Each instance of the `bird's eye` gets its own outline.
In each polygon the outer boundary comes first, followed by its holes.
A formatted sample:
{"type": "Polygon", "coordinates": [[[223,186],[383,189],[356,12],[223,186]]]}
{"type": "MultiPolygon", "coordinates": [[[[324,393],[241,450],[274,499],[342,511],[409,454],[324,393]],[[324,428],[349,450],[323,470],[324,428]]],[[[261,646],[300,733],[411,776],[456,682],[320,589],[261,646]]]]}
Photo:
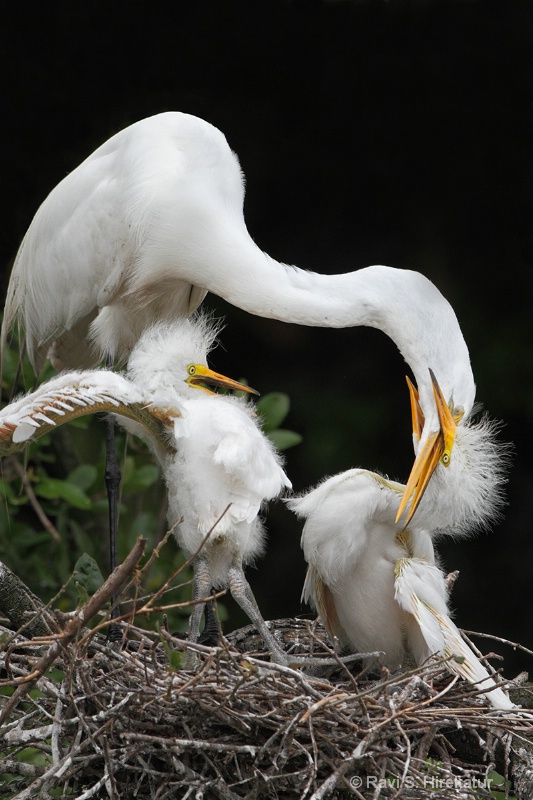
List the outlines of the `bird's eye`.
{"type": "Polygon", "coordinates": [[[196,368],[195,365],[191,364],[187,369],[189,375],[193,376],[196,372],[196,368]]]}
{"type": "Polygon", "coordinates": [[[446,467],[450,465],[451,459],[451,455],[449,451],[444,451],[440,459],[441,463],[446,467]]]}

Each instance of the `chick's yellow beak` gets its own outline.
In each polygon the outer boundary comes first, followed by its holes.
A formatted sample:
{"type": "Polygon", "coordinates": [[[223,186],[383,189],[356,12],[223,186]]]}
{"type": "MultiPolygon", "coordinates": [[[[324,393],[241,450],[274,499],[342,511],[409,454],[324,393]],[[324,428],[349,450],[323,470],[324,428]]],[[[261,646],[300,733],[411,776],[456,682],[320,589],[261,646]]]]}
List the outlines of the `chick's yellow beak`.
{"type": "MultiPolygon", "coordinates": [[[[417,456],[410,474],[396,518],[397,523],[411,499],[411,503],[405,522],[405,527],[409,524],[419,504],[433,474],[439,462],[445,466],[450,464],[457,423],[462,415],[453,416],[441,390],[434,373],[430,370],[433,389],[439,420],[439,430],[435,433],[430,434],[424,446],[417,456]]],[[[420,439],[424,423],[424,416],[420,407],[418,393],[412,383],[407,378],[410,394],[413,432],[416,437],[420,439]]]]}
{"type": "Polygon", "coordinates": [[[197,364],[190,364],[187,368],[188,378],[187,376],[186,381],[189,385],[211,394],[216,394],[208,386],[220,387],[237,391],[241,391],[257,395],[260,394],[255,389],[233,380],[223,375],[218,373],[203,365],[197,364]]]}

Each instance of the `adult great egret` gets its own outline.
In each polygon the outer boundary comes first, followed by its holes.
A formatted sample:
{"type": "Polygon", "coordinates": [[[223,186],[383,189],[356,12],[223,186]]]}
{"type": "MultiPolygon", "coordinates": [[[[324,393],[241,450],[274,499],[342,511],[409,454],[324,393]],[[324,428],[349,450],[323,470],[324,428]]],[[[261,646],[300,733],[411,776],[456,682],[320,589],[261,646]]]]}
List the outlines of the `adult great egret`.
{"type": "MultiPolygon", "coordinates": [[[[212,587],[229,587],[233,596],[261,633],[275,660],[288,664],[288,659],[265,624],[242,568],[263,552],[265,535],[258,513],[265,502],[276,497],[292,485],[282,469],[280,457],[261,430],[253,409],[241,398],[213,394],[206,386],[213,385],[254,392],[248,388],[210,370],[207,366],[207,356],[218,330],[204,318],[184,319],[154,326],[145,331],[131,353],[125,376],[103,370],[62,374],[6,408],[0,413],[0,455],[22,448],[28,441],[75,416],[95,411],[114,412],[120,424],[147,442],[159,460],[168,489],[168,521],[187,556],[194,557],[193,600],[208,597],[212,587]]],[[[190,618],[189,639],[194,642],[198,637],[203,605],[196,603],[190,618]]]]}
{"type": "Polygon", "coordinates": [[[378,328],[393,339],[414,373],[425,422],[419,445],[423,450],[429,435],[441,429],[428,369],[433,368],[447,402],[467,416],[474,402],[475,387],[467,348],[452,308],[429,279],[414,271],[375,266],[340,275],[322,275],[279,263],[260,250],[248,234],[243,214],[244,180],[236,154],[232,152],[222,132],[203,120],[180,112],[167,112],[136,122],[110,138],[71,173],[47,197],[35,215],[18,252],[9,284],[1,335],[2,347],[16,318],[23,323],[29,357],[38,370],[50,349],[56,364],[72,367],[91,366],[104,356],[125,360],[144,330],[157,321],[169,321],[194,312],[208,290],[252,314],[310,326],[343,327],[364,325],[378,328]]]}
{"type": "Polygon", "coordinates": [[[431,533],[435,530],[422,523],[419,515],[407,529],[395,521],[405,487],[366,470],[353,469],[328,479],[304,496],[286,501],[290,508],[305,521],[302,537],[302,546],[308,567],[302,598],[314,606],[330,635],[337,637],[342,645],[359,652],[383,651],[382,663],[393,670],[412,658],[418,665],[434,654],[446,657],[448,669],[481,688],[495,708],[508,710],[515,707],[463,639],[450,617],[444,575],[436,562],[431,533]]]}

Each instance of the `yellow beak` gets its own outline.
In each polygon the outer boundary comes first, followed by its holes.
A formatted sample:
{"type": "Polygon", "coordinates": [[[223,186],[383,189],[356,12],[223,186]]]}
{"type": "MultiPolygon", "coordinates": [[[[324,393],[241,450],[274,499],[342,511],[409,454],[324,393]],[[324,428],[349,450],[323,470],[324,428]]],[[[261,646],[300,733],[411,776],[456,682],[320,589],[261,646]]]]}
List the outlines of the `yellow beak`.
{"type": "Polygon", "coordinates": [[[204,385],[220,387],[237,391],[241,391],[257,395],[260,394],[255,389],[233,380],[221,374],[215,372],[204,365],[196,364],[190,364],[187,368],[188,378],[187,376],[186,381],[189,385],[211,394],[217,393],[212,391],[204,385]]]}
{"type": "Polygon", "coordinates": [[[419,442],[424,425],[424,416],[419,401],[419,394],[415,386],[410,380],[408,376],[406,376],[410,397],[412,421],[413,433],[419,442]]]}
{"type": "MultiPolygon", "coordinates": [[[[433,474],[439,462],[447,467],[450,463],[455,436],[457,421],[461,418],[462,414],[454,418],[441,390],[434,373],[430,370],[433,390],[439,418],[440,428],[436,433],[430,434],[423,448],[418,454],[411,471],[396,518],[397,523],[411,499],[411,505],[405,521],[405,527],[409,524],[419,504],[433,474]]],[[[420,439],[424,421],[424,417],[419,404],[418,392],[408,379],[411,402],[412,421],[414,434],[420,439]]]]}

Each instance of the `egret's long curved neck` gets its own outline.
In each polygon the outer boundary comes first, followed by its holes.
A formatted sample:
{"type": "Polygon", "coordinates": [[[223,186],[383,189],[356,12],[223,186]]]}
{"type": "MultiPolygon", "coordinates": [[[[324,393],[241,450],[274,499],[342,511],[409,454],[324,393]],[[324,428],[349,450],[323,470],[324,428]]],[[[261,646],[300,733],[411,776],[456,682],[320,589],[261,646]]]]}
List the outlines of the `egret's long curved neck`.
{"type": "Polygon", "coordinates": [[[434,405],[429,368],[437,375],[444,393],[451,393],[456,386],[467,386],[471,396],[463,398],[461,402],[473,404],[475,389],[467,347],[453,309],[434,284],[418,272],[378,265],[343,274],[323,275],[279,263],[261,251],[250,241],[244,260],[241,248],[233,252],[241,254],[224,269],[220,269],[220,260],[214,265],[205,286],[231,303],[251,313],[287,322],[311,326],[330,327],[368,326],[380,329],[392,339],[411,368],[418,385],[422,407],[426,409],[434,405]]]}

